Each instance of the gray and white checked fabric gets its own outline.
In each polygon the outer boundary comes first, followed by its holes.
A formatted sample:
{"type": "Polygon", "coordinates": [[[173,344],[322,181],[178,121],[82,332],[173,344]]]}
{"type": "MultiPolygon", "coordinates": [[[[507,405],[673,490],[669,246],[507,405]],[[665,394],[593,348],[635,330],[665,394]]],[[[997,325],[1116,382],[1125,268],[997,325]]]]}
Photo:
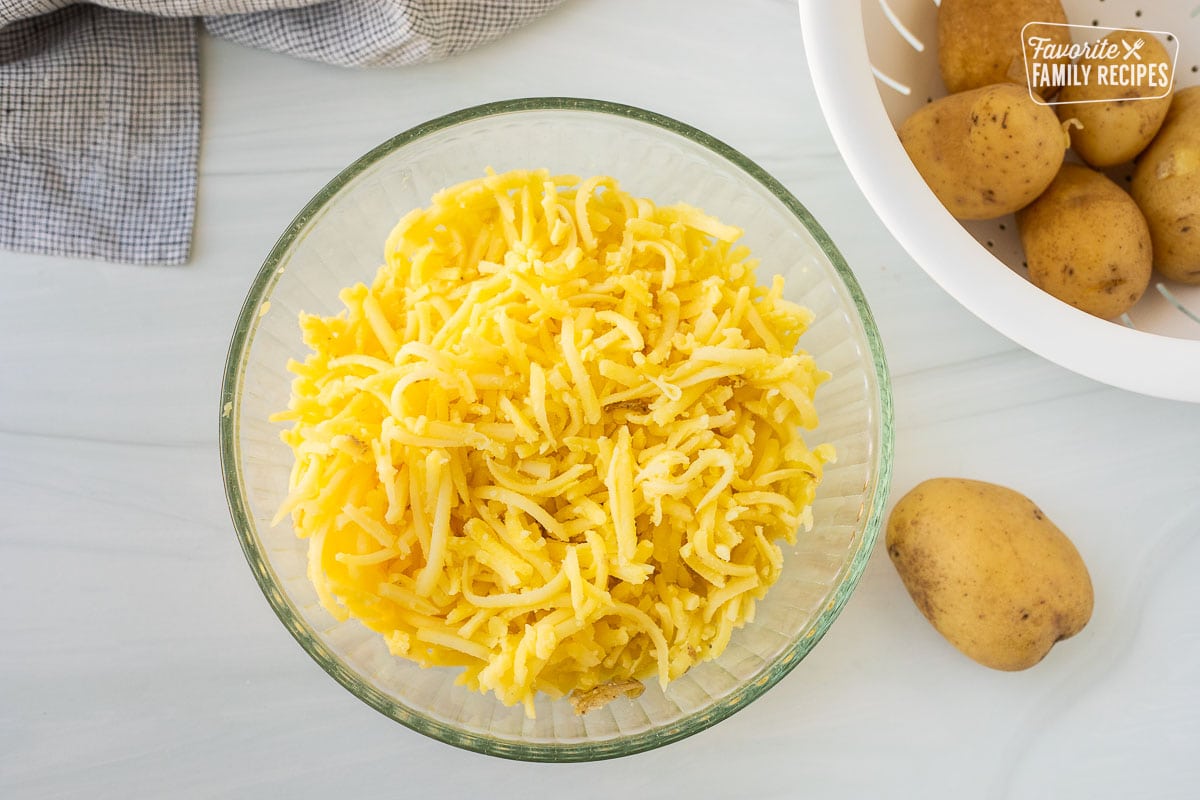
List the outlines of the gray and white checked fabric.
{"type": "Polygon", "coordinates": [[[188,260],[194,214],[200,115],[197,26],[202,24],[211,34],[257,48],[350,67],[391,67],[445,58],[501,36],[558,5],[563,0],[99,0],[93,4],[69,0],[0,0],[0,248],[144,264],[179,264],[188,260]]]}

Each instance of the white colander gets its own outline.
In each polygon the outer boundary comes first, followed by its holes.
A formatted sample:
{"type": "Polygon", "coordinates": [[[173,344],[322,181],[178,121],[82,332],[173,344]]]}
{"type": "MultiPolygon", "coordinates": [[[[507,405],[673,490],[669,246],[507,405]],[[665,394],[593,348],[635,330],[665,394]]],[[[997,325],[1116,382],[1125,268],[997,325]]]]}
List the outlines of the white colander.
{"type": "MultiPolygon", "coordinates": [[[[895,133],[895,127],[920,106],[946,93],[939,74],[936,50],[936,0],[800,0],[803,40],[817,95],[833,136],[852,175],[884,223],[917,263],[957,301],[1004,335],[1057,364],[1107,384],[1159,397],[1200,403],[1200,287],[1154,280],[1141,301],[1117,322],[1100,320],[1048,296],[1028,281],[1013,217],[962,224],[947,213],[912,165],[895,133]]],[[[1069,20],[1076,24],[1168,31],[1179,41],[1176,88],[1200,83],[1200,3],[1195,0],[1062,0],[1069,20]]]]}

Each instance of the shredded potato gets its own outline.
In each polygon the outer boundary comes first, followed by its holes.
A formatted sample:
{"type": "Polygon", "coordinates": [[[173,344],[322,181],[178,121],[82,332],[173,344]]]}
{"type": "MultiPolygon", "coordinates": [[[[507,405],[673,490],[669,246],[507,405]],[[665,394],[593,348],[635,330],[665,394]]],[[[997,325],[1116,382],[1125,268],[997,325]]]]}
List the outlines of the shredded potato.
{"type": "Polygon", "coordinates": [[[812,314],[782,298],[783,279],[761,288],[747,249],[734,244],[742,232],[686,205],[662,207],[623,192],[612,177],[553,176],[543,170],[494,174],[444,190],[400,221],[386,242],[385,262],[370,287],[359,283],[340,292],[346,310],[332,318],[301,314],[300,324],[311,355],[289,365],[295,376],[288,410],[272,418],[293,423],[281,436],[295,455],[289,490],[276,521],[289,515],[309,546],[309,575],[324,606],[340,619],[353,618],[381,634],[392,652],[424,666],[461,666],[460,683],[533,711],[536,693],[595,698],[597,686],[621,686],[653,676],[664,686],[696,663],[719,655],[781,572],[780,544],[811,526],[810,505],[832,447],[807,447],[800,430],[816,426],[813,392],[828,376],[796,345],[812,314]]]}

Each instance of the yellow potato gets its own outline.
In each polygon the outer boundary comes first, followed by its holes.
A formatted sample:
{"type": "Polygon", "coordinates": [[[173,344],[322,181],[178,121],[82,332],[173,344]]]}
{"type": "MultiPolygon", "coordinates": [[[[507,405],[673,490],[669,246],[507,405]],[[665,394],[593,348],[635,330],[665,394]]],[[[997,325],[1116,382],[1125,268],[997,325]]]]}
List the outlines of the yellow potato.
{"type": "Polygon", "coordinates": [[[1160,133],[1138,161],[1131,188],[1133,197],[1145,216],[1153,244],[1155,266],[1164,277],[1192,284],[1200,284],[1200,85],[1177,92],[1160,133]]]}
{"type": "Polygon", "coordinates": [[[1100,42],[1120,45],[1113,58],[1086,61],[1091,70],[1087,83],[1064,87],[1058,97],[1057,113],[1062,120],[1078,119],[1079,125],[1069,127],[1072,147],[1084,161],[1096,167],[1109,167],[1132,160],[1153,140],[1164,120],[1171,102],[1171,94],[1167,90],[1170,75],[1149,68],[1162,67],[1169,70],[1171,59],[1165,47],[1152,35],[1142,31],[1120,31],[1109,34],[1100,42]],[[1138,83],[1117,91],[1122,99],[1095,103],[1098,98],[1113,96],[1114,89],[1100,85],[1097,71],[1130,68],[1136,66],[1146,67],[1149,71],[1138,83]],[[1126,61],[1124,54],[1135,47],[1141,61],[1126,61]],[[1144,43],[1140,47],[1135,44],[1139,39],[1144,43]]]}
{"type": "Polygon", "coordinates": [[[1094,595],[1088,570],[1073,544],[1030,499],[1011,489],[979,481],[943,478],[922,482],[899,501],[889,517],[886,540],[887,550],[906,588],[922,613],[951,644],[979,663],[1000,670],[1022,670],[1039,663],[1056,643],[1079,632],[1090,621],[1094,595]]]}
{"type": "MultiPolygon", "coordinates": [[[[939,66],[944,83],[951,94],[1006,81],[1026,86],[1026,73],[1021,38],[1022,28],[1029,22],[1067,23],[1066,15],[1059,0],[1010,0],[1004,3],[993,0],[942,0],[938,13],[938,48],[939,66]]],[[[1046,28],[1038,30],[1055,44],[1069,45],[1071,41],[1069,28],[1046,28]]]]}
{"type": "Polygon", "coordinates": [[[1033,201],[1053,179],[1062,163],[1067,140],[1052,109],[1033,103],[1026,90],[1013,84],[997,84],[942,98],[919,109],[902,124],[898,132],[902,143],[923,178],[950,213],[958,219],[987,219],[1008,215],[1033,201]]]}
{"type": "Polygon", "coordinates": [[[1031,282],[1057,298],[1098,317],[1110,319],[1124,313],[1140,299],[1150,281],[1152,254],[1150,234],[1145,220],[1131,197],[1107,177],[1082,165],[1065,164],[1049,188],[1032,204],[1016,216],[1031,282]]]}

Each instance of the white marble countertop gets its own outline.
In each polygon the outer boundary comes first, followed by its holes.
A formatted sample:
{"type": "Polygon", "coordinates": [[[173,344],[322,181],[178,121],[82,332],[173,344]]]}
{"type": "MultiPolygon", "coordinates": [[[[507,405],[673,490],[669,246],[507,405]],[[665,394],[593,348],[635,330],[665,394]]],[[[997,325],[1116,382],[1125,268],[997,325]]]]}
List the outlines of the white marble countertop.
{"type": "Polygon", "coordinates": [[[353,72],[205,40],[202,47],[204,100],[200,190],[193,262],[181,268],[144,268],[0,252],[0,797],[528,797],[1196,797],[1200,763],[1200,406],[1161,401],[1105,387],[1024,352],[961,309],[913,264],[875,217],[840,160],[813,96],[793,0],[570,0],[563,8],[510,37],[445,63],[393,71],[353,72]],[[249,283],[280,231],[312,194],[346,164],[384,139],[431,117],[481,102],[532,95],[583,95],[637,105],[686,121],[738,148],[782,181],[823,223],[858,275],[877,317],[893,372],[898,429],[892,502],[927,476],[956,475],[1004,483],[1031,495],[1074,540],[1090,568],[1097,595],[1092,624],[1030,671],[1012,674],[988,671],[957,653],[925,622],[907,596],[881,545],[841,618],[811,655],[767,695],[709,731],[659,750],[611,762],[574,765],[521,764],[464,752],[418,735],[368,708],[327,677],[282,628],[251,578],[226,511],[217,456],[218,387],[229,335],[249,283]]]}

